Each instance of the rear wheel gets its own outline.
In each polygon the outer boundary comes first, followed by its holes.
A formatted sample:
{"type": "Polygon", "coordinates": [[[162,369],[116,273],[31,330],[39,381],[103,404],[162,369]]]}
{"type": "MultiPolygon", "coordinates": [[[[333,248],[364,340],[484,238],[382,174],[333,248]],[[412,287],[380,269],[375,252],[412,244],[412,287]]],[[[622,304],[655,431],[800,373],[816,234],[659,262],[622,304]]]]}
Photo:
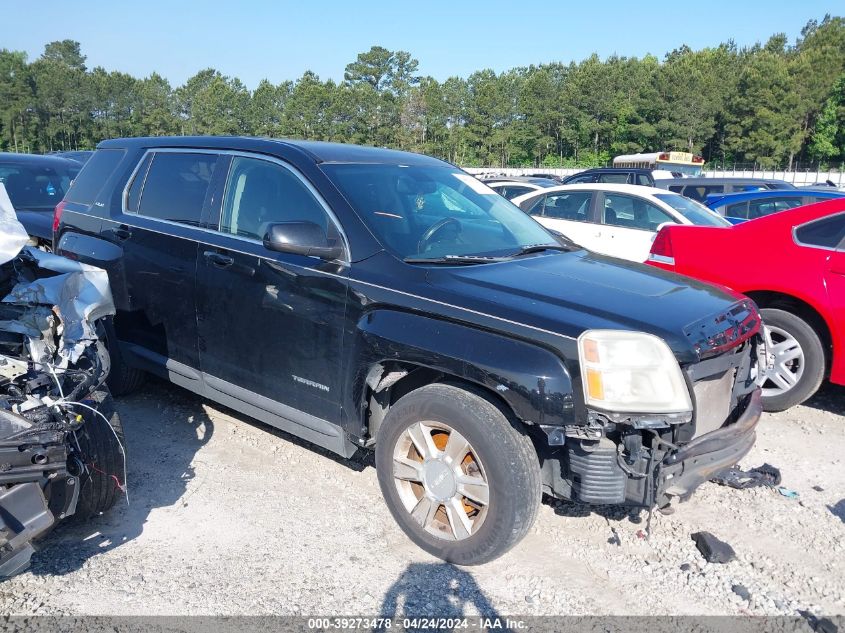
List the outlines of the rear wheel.
{"type": "Polygon", "coordinates": [[[764,410],[773,412],[785,410],[806,400],[817,391],[823,380],[825,371],[825,358],[824,349],[819,336],[809,323],[791,312],[774,308],[765,308],[760,311],[765,325],[765,334],[769,351],[774,357],[774,365],[772,370],[768,372],[763,386],[762,399],[764,410]]]}
{"type": "Polygon", "coordinates": [[[376,451],[376,465],[381,489],[393,517],[410,538],[427,552],[452,563],[470,565],[485,563],[503,554],[523,538],[535,520],[541,495],[539,462],[531,440],[512,426],[506,416],[492,403],[479,395],[452,385],[436,384],[423,387],[408,394],[391,407],[380,431],[376,451]]]}
{"type": "Polygon", "coordinates": [[[120,351],[113,324],[109,319],[104,325],[106,346],[109,352],[110,364],[110,369],[107,381],[110,392],[116,396],[127,395],[137,390],[145,381],[145,372],[129,365],[125,361],[120,351]]]}

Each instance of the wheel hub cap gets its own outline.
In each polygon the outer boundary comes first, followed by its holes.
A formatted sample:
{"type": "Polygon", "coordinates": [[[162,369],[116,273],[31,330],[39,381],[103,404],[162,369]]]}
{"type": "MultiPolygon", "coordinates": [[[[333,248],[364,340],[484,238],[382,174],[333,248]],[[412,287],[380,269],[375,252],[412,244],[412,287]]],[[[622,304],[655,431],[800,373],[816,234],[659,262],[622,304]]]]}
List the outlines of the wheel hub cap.
{"type": "Polygon", "coordinates": [[[452,468],[443,461],[439,459],[434,459],[426,462],[423,466],[423,483],[427,492],[438,501],[445,502],[452,498],[456,492],[456,480],[452,468]]]}
{"type": "Polygon", "coordinates": [[[463,540],[473,535],[485,520],[490,502],[490,490],[484,467],[467,439],[443,422],[418,422],[408,427],[400,436],[393,450],[393,475],[397,492],[405,509],[421,529],[432,535],[445,540],[463,540]]]}
{"type": "Polygon", "coordinates": [[[783,329],[775,326],[766,326],[764,331],[768,352],[772,358],[772,366],[766,373],[763,388],[763,397],[780,395],[792,389],[802,378],[805,366],[803,349],[798,341],[790,333],[783,329]]]}

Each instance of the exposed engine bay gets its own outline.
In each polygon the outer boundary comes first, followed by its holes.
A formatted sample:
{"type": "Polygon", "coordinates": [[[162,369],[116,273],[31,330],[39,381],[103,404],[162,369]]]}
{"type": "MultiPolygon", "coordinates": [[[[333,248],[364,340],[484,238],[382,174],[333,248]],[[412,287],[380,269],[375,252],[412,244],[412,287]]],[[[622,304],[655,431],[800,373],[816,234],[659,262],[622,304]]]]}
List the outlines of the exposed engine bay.
{"type": "Polygon", "coordinates": [[[98,321],[115,313],[106,271],[25,246],[29,238],[16,218],[4,188],[0,184],[0,580],[27,569],[33,551],[33,540],[47,533],[58,521],[74,515],[88,517],[106,510],[126,491],[125,455],[119,421],[103,383],[109,372],[109,360],[98,321]]]}

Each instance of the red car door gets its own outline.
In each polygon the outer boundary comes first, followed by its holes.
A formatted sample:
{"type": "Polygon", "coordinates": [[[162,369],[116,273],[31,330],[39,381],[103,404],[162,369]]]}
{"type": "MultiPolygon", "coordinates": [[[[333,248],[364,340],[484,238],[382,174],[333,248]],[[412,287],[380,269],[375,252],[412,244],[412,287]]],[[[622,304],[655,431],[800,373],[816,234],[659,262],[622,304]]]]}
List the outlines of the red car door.
{"type": "Polygon", "coordinates": [[[830,377],[832,382],[845,385],[845,213],[839,213],[804,225],[795,229],[795,239],[798,244],[812,249],[819,253],[824,259],[823,267],[824,283],[827,294],[827,309],[824,315],[830,328],[833,346],[833,354],[830,377]]]}

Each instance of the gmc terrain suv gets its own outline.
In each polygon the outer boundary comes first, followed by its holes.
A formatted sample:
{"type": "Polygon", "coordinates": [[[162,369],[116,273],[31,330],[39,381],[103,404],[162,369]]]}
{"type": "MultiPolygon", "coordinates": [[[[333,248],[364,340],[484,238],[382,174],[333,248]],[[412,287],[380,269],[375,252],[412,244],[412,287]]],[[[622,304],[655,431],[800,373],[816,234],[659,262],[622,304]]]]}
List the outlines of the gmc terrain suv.
{"type": "Polygon", "coordinates": [[[547,230],[475,178],[442,161],[410,153],[338,144],[246,138],[181,137],[103,141],[56,210],[54,244],[57,253],[108,269],[117,311],[108,333],[113,362],[110,379],[117,393],[136,387],[146,371],[349,458],[360,448],[374,447],[379,482],[390,512],[409,537],[428,552],[458,564],[479,564],[497,557],[518,542],[533,524],[542,493],[584,503],[662,507],[738,461],[752,446],[760,413],[758,374],[764,355],[758,310],[750,300],[667,272],[594,254],[547,230]]]}

